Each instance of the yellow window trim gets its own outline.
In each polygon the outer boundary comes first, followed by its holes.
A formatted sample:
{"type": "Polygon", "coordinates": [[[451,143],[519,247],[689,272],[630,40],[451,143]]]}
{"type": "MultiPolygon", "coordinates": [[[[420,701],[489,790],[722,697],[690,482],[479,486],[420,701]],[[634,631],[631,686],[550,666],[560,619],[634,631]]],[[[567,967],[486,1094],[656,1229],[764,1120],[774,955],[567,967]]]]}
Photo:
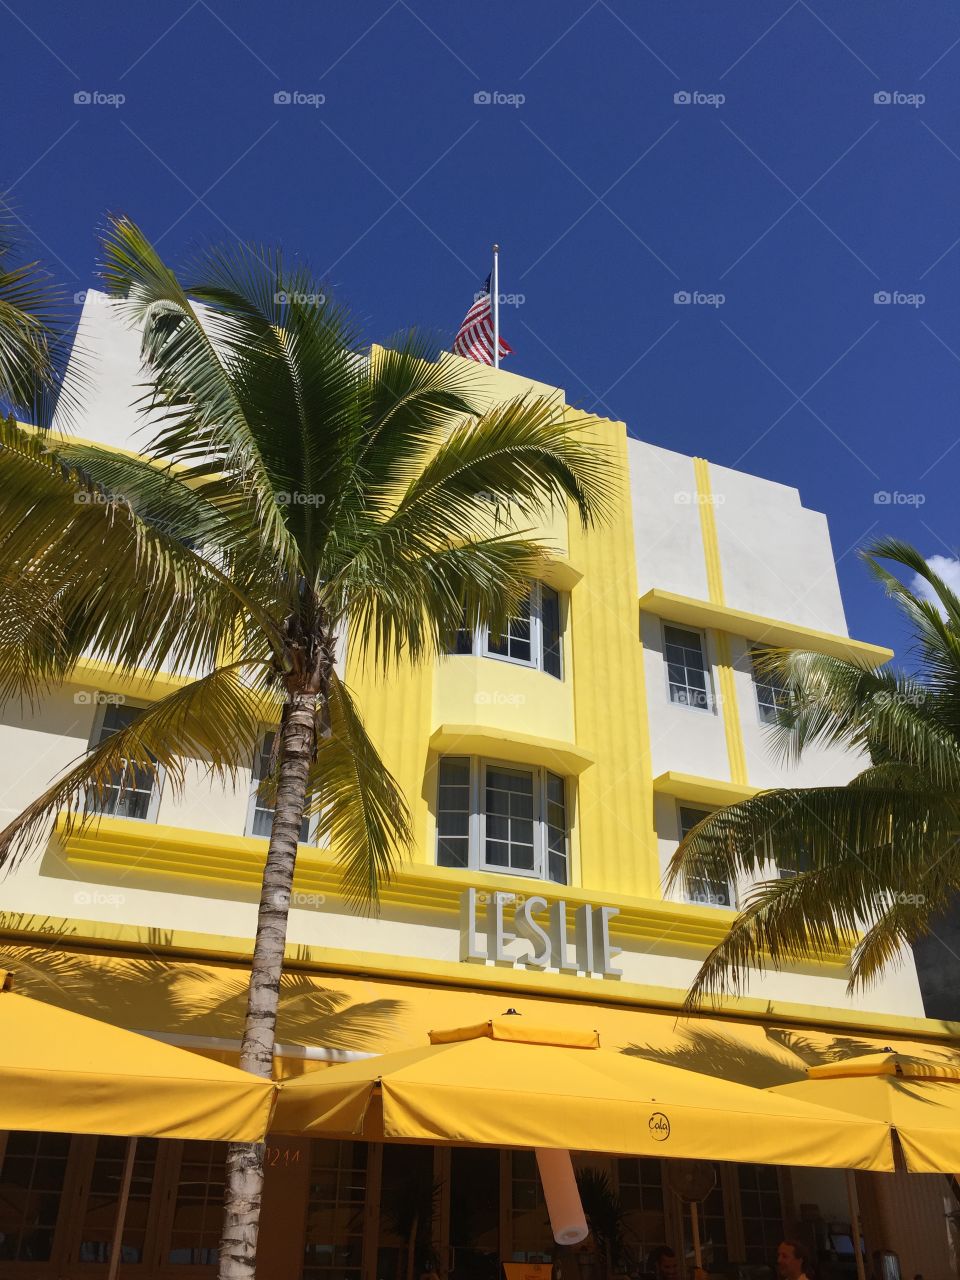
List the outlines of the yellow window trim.
{"type": "Polygon", "coordinates": [[[667,621],[740,636],[750,641],[774,647],[819,652],[870,667],[884,664],[893,657],[893,650],[882,646],[715,604],[711,602],[681,595],[654,587],[639,598],[640,610],[657,616],[667,621]]]}
{"type": "Polygon", "coordinates": [[[519,733],[482,725],[441,724],[432,734],[429,741],[430,748],[438,753],[485,756],[514,763],[538,765],[560,772],[578,776],[595,762],[595,754],[571,743],[555,740],[544,736],[519,733]]]}

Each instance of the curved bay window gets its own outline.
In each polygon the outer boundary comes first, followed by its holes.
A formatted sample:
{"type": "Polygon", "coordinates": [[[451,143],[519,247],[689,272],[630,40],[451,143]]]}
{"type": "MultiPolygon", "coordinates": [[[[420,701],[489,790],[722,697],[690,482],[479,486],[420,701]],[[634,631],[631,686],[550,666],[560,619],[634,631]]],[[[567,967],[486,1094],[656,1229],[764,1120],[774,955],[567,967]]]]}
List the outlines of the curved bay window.
{"type": "Polygon", "coordinates": [[[541,767],[537,767],[453,756],[440,758],[438,769],[437,841],[437,865],[457,868],[505,872],[567,884],[569,876],[569,841],[565,779],[541,767]]]}
{"type": "Polygon", "coordinates": [[[560,594],[544,583],[535,583],[515,615],[509,619],[502,635],[497,636],[485,627],[473,629],[465,625],[458,630],[448,649],[449,654],[484,656],[507,661],[541,670],[558,679],[563,679],[562,642],[563,623],[560,594]]]}

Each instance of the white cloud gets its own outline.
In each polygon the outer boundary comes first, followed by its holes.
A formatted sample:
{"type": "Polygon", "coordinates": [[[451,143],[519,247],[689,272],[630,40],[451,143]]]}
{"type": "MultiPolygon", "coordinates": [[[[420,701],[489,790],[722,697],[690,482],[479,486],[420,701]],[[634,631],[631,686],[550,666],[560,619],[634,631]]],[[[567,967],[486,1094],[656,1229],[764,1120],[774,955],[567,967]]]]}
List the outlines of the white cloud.
{"type": "MultiPolygon", "coordinates": [[[[926,563],[946,584],[951,590],[960,596],[960,559],[939,555],[934,555],[926,558],[926,563]]],[[[936,604],[940,607],[935,593],[929,583],[918,575],[914,575],[910,588],[921,598],[936,604]]]]}

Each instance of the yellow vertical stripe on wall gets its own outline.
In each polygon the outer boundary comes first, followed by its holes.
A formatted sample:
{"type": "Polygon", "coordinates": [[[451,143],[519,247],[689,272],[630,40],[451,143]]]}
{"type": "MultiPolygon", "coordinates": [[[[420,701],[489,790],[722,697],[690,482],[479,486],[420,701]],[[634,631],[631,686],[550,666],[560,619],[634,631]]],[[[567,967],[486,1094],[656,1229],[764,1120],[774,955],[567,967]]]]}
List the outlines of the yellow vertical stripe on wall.
{"type": "MultiPolygon", "coordinates": [[[[572,591],[570,611],[575,672],[576,744],[594,753],[597,762],[578,779],[582,884],[594,890],[642,896],[659,896],[659,856],[653,820],[652,770],[642,647],[639,640],[637,607],[638,583],[627,456],[625,424],[604,420],[592,428],[599,445],[612,454],[611,483],[616,492],[611,518],[597,528],[584,532],[575,513],[570,513],[569,528],[571,560],[584,576],[572,591]]],[[[573,422],[586,416],[570,410],[573,422]]]]}
{"type": "Polygon", "coordinates": [[[371,652],[365,661],[358,655],[359,645],[349,645],[345,681],[356,699],[367,732],[402,791],[410,810],[414,835],[413,862],[434,862],[433,849],[427,849],[424,837],[427,827],[429,794],[435,780],[427,778],[433,695],[433,664],[429,659],[414,666],[404,660],[385,674],[379,669],[371,652]]]}
{"type": "MultiPolygon", "coordinates": [[[[731,781],[735,783],[749,784],[745,748],[736,694],[736,685],[727,632],[713,632],[716,649],[720,699],[731,781]]],[[[723,586],[722,568],[711,481],[708,462],[701,458],[693,458],[709,598],[711,603],[722,606],[726,604],[723,586]]]]}

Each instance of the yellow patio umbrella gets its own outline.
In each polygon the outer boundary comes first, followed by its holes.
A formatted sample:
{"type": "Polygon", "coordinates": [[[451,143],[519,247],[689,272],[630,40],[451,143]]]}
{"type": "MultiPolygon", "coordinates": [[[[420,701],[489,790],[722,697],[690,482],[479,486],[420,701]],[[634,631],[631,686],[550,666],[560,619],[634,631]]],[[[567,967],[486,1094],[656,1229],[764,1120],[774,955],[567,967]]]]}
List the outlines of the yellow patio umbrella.
{"type": "Polygon", "coordinates": [[[267,1128],[277,1086],[241,1070],[133,1032],[14,993],[9,972],[0,969],[0,1129],[143,1137],[252,1141],[262,1140],[267,1128]]]}
{"type": "Polygon", "coordinates": [[[430,1033],[430,1044],[314,1072],[282,1082],[272,1130],[283,1133],[320,1134],[459,1145],[586,1150],[632,1155],[750,1161],[775,1164],[887,1170],[894,1166],[884,1123],[835,1112],[706,1075],[601,1049],[597,1033],[536,1029],[519,1018],[506,1017],[470,1027],[430,1033]]]}
{"type": "Polygon", "coordinates": [[[916,1173],[960,1173],[960,1059],[934,1059],[885,1051],[861,1055],[841,1061],[809,1067],[806,1080],[767,1089],[768,1094],[821,1105],[883,1122],[891,1133],[896,1132],[907,1169],[916,1173]]]}

